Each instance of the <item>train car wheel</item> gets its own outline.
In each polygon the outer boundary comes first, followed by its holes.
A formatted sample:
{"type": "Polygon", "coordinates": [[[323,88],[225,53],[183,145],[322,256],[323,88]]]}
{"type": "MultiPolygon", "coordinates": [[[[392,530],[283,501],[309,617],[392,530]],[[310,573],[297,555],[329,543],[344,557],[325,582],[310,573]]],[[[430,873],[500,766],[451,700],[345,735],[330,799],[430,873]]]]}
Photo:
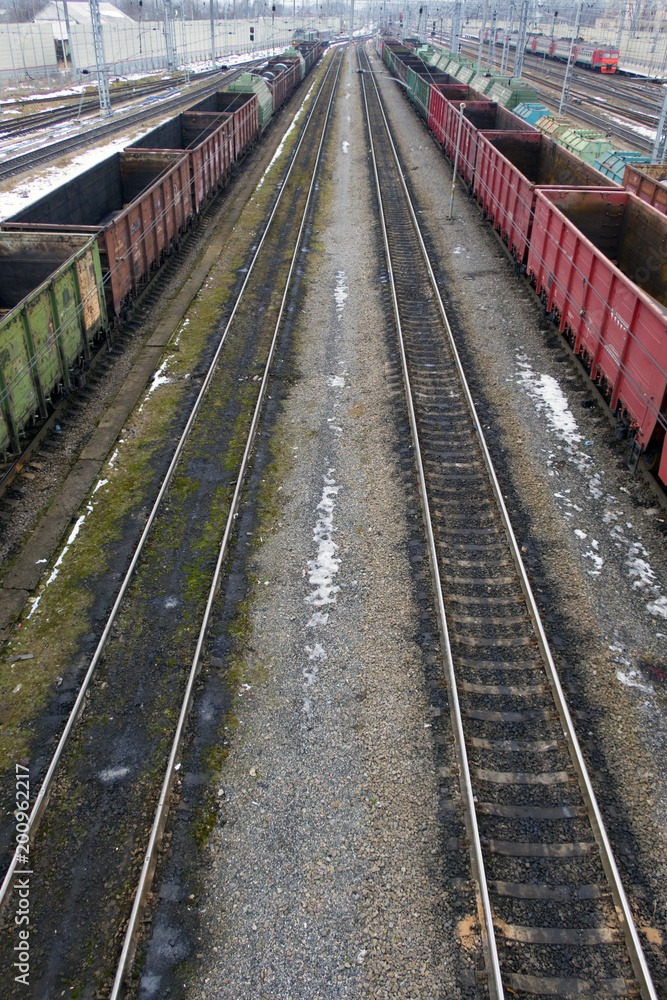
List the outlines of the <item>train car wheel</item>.
{"type": "Polygon", "coordinates": [[[648,449],[644,450],[641,455],[642,466],[648,471],[652,473],[657,472],[660,458],[660,450],[652,444],[648,449]]]}

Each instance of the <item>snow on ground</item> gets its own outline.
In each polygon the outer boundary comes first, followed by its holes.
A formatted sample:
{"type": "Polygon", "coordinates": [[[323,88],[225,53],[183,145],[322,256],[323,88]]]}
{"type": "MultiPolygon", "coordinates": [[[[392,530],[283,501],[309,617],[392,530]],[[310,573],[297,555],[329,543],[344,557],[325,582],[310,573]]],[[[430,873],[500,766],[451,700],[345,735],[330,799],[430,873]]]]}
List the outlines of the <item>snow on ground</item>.
{"type": "Polygon", "coordinates": [[[11,190],[0,193],[0,221],[13,215],[72,178],[80,174],[102,160],[123,149],[137,137],[133,134],[126,133],[121,136],[100,146],[86,150],[74,157],[71,162],[64,167],[45,167],[42,173],[28,180],[16,180],[16,186],[11,190]]]}
{"type": "Polygon", "coordinates": [[[575,502],[571,487],[561,486],[554,494],[559,508],[570,525],[581,546],[581,554],[590,577],[600,577],[613,547],[619,551],[631,589],[641,595],[645,608],[652,617],[667,618],[667,597],[663,592],[663,583],[651,566],[650,555],[633,524],[623,520],[623,509],[613,486],[605,487],[592,455],[587,451],[595,442],[584,440],[564,390],[552,376],[536,371],[530,358],[519,349],[515,380],[534,405],[537,415],[544,420],[547,433],[555,442],[545,453],[548,475],[560,479],[556,466],[564,459],[579,473],[580,503],[575,502]],[[589,513],[595,508],[607,530],[606,538],[594,539],[588,520],[589,513]]]}
{"type": "MultiPolygon", "coordinates": [[[[0,109],[4,109],[5,105],[10,105],[26,101],[41,101],[50,100],[60,97],[79,96],[84,90],[97,87],[95,79],[79,84],[74,84],[57,90],[42,92],[22,93],[24,85],[4,87],[5,92],[16,91],[17,97],[8,97],[0,100],[0,109]]],[[[252,53],[246,52],[222,55],[216,60],[216,67],[224,66],[231,67],[250,60],[263,59],[268,59],[284,51],[287,46],[278,46],[257,51],[252,53]]],[[[117,76],[110,76],[109,83],[145,80],[151,77],[167,80],[171,77],[162,69],[153,73],[145,71],[117,76]]],[[[215,69],[210,59],[189,63],[187,68],[190,73],[202,73],[215,69]]],[[[180,66],[176,74],[184,72],[184,67],[180,66]]],[[[175,80],[175,86],[179,84],[175,80]]]]}
{"type": "Polygon", "coordinates": [[[613,115],[608,115],[609,119],[636,133],[646,138],[654,140],[656,136],[656,130],[645,127],[642,126],[625,118],[618,117],[613,115]]]}

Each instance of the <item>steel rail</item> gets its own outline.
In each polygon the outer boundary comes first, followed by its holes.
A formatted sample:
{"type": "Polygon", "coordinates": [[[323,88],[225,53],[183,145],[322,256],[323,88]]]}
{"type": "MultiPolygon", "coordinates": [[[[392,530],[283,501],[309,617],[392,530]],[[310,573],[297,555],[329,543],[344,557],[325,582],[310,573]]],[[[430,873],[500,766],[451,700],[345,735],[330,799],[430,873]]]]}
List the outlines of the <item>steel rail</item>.
{"type": "Polygon", "coordinates": [[[41,147],[33,152],[22,154],[0,163],[0,180],[32,168],[55,158],[63,153],[94,144],[108,136],[163,113],[176,110],[213,93],[221,86],[222,79],[232,82],[244,70],[236,69],[220,75],[221,79],[213,83],[198,84],[196,90],[166,99],[141,110],[115,119],[96,128],[91,128],[62,140],[41,147]]]}
{"type": "MultiPolygon", "coordinates": [[[[270,372],[302,241],[303,235],[311,204],[323,148],[343,59],[341,54],[338,63],[303,213],[290,265],[254,411],[232,498],[195,650],[168,763],[132,910],[126,931],[123,947],[109,1000],[118,1000],[122,994],[123,980],[130,968],[136,944],[136,934],[146,896],[151,886],[156,860],[156,850],[166,823],[170,799],[186,723],[191,706],[195,681],[201,669],[202,655],[214,602],[219,590],[222,571],[233,529],[270,378],[270,372]]],[[[332,59],[324,84],[335,63],[332,59]]]]}
{"type": "MultiPolygon", "coordinates": [[[[645,95],[634,95],[632,85],[619,79],[614,75],[601,78],[588,70],[577,69],[574,81],[575,89],[571,91],[568,107],[572,105],[575,99],[612,113],[618,110],[611,102],[615,97],[627,102],[633,102],[635,107],[641,105],[646,111],[653,112],[657,123],[660,107],[659,101],[652,103],[645,95]],[[609,98],[606,104],[592,100],[589,93],[605,89],[609,98]]],[[[539,54],[527,53],[530,71],[523,69],[522,78],[533,82],[540,88],[546,87],[558,91],[562,88],[563,75],[559,73],[559,68],[565,65],[557,60],[545,60],[539,54]],[[553,83],[546,80],[545,70],[553,73],[553,83]]],[[[626,139],[628,135],[622,128],[599,118],[594,124],[606,124],[606,131],[613,131],[618,137],[626,139]]],[[[645,122],[646,114],[633,115],[633,107],[618,112],[646,127],[651,127],[645,122]]],[[[541,93],[542,99],[554,103],[550,95],[541,93]]],[[[576,105],[576,117],[584,117],[576,105]]],[[[631,133],[637,138],[642,138],[636,133],[631,133]]],[[[575,114],[575,109],[570,110],[575,114]]]]}
{"type": "MultiPolygon", "coordinates": [[[[460,358],[442,299],[387,121],[382,108],[383,116],[406,200],[435,296],[442,318],[480,446],[529,612],[532,619],[539,648],[551,685],[556,706],[591,824],[625,938],[630,959],[644,1000],[659,1000],[657,995],[607,834],[602,816],[581,750],[572,719],[548,643],[536,601],[531,588],[482,428],[460,358]]],[[[432,553],[432,568],[435,550],[431,537],[428,545],[432,553]]],[[[438,581],[438,602],[441,607],[442,596],[438,581]]],[[[373,76],[374,85],[377,91],[377,85],[373,76]]]]}
{"type": "MultiPolygon", "coordinates": [[[[74,94],[68,104],[61,104],[40,112],[35,112],[6,120],[0,119],[0,140],[31,133],[41,128],[45,128],[73,118],[79,120],[82,114],[86,116],[99,113],[99,97],[74,94]]],[[[141,100],[145,98],[171,90],[181,90],[183,86],[182,77],[179,81],[172,79],[139,87],[128,84],[111,92],[110,96],[112,105],[120,105],[141,100]]],[[[222,68],[196,75],[198,79],[192,79],[191,86],[197,86],[204,83],[213,76],[227,71],[222,68]]],[[[34,104],[47,103],[37,99],[34,104]]]]}
{"type": "MultiPolygon", "coordinates": [[[[241,288],[212,360],[178,443],[121,585],[65,726],[42,783],[28,820],[26,833],[32,842],[47,805],[59,765],[85,700],[91,682],[102,657],[114,624],[146,543],[149,534],[170,484],[193,425],[200,410],[216,369],[230,329],[275,216],[281,203],[287,180],[291,173],[319,99],[317,94],[303,127],[299,140],[292,153],[289,165],[265,229],[257,245],[241,288]]],[[[6,905],[15,871],[23,853],[17,847],[0,888],[0,914],[6,905]]]]}
{"type": "MultiPolygon", "coordinates": [[[[487,966],[492,987],[491,995],[499,1000],[505,1000],[493,923],[481,843],[473,802],[474,796],[471,780],[449,635],[441,581],[438,569],[436,545],[422,460],[419,434],[413,400],[389,244],[382,191],[378,170],[366,91],[365,75],[361,74],[375,184],[395,321],[397,329],[409,422],[414,443],[414,452],[432,575],[438,612],[438,619],[449,684],[448,692],[461,772],[461,790],[466,809],[466,823],[477,884],[478,898],[483,916],[482,925],[485,931],[487,966]]],[[[402,178],[402,173],[374,78],[373,82],[398,171],[402,178]]],[[[416,222],[408,197],[411,215],[416,222]]],[[[403,186],[407,198],[407,189],[403,186]]]]}

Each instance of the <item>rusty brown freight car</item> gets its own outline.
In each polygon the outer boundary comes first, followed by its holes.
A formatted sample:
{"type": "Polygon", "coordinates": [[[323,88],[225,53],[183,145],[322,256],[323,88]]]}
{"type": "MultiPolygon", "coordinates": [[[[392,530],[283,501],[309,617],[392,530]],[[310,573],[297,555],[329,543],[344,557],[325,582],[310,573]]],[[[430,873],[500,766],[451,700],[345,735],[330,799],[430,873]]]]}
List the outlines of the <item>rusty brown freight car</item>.
{"type": "Polygon", "coordinates": [[[643,164],[639,167],[628,164],[625,168],[622,186],[629,191],[664,214],[667,214],[667,164],[643,164]]]}
{"type": "Polygon", "coordinates": [[[109,311],[120,318],[127,302],[136,296],[139,289],[186,229],[193,215],[193,203],[187,158],[181,152],[153,152],[126,150],[109,157],[37,201],[1,224],[4,230],[40,230],[97,234],[109,311]]]}
{"type": "Polygon", "coordinates": [[[230,124],[233,142],[234,160],[238,161],[254,143],[259,133],[258,98],[254,92],[242,92],[220,91],[206,97],[192,108],[190,112],[203,113],[225,114],[230,124]]]}
{"type": "Polygon", "coordinates": [[[300,67],[298,61],[285,57],[276,57],[260,68],[259,73],[266,80],[273,97],[274,114],[290,96],[300,81],[300,67]]]}
{"type": "Polygon", "coordinates": [[[195,210],[199,212],[202,205],[212,197],[214,193],[224,185],[234,161],[233,116],[222,113],[199,113],[185,112],[161,125],[133,143],[127,148],[157,151],[183,151],[189,160],[195,210]]]}

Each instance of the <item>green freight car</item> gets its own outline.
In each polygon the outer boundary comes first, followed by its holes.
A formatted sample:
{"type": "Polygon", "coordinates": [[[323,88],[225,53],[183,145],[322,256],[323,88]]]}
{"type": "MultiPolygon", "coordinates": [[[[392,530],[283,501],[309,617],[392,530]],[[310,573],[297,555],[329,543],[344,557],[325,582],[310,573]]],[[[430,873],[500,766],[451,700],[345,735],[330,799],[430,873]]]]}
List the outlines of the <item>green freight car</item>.
{"type": "Polygon", "coordinates": [[[58,393],[70,389],[77,368],[82,369],[90,357],[94,343],[107,329],[107,314],[97,238],[78,233],[38,232],[0,232],[0,450],[0,454],[19,454],[21,436],[34,421],[48,416],[50,405],[58,393]]]}

